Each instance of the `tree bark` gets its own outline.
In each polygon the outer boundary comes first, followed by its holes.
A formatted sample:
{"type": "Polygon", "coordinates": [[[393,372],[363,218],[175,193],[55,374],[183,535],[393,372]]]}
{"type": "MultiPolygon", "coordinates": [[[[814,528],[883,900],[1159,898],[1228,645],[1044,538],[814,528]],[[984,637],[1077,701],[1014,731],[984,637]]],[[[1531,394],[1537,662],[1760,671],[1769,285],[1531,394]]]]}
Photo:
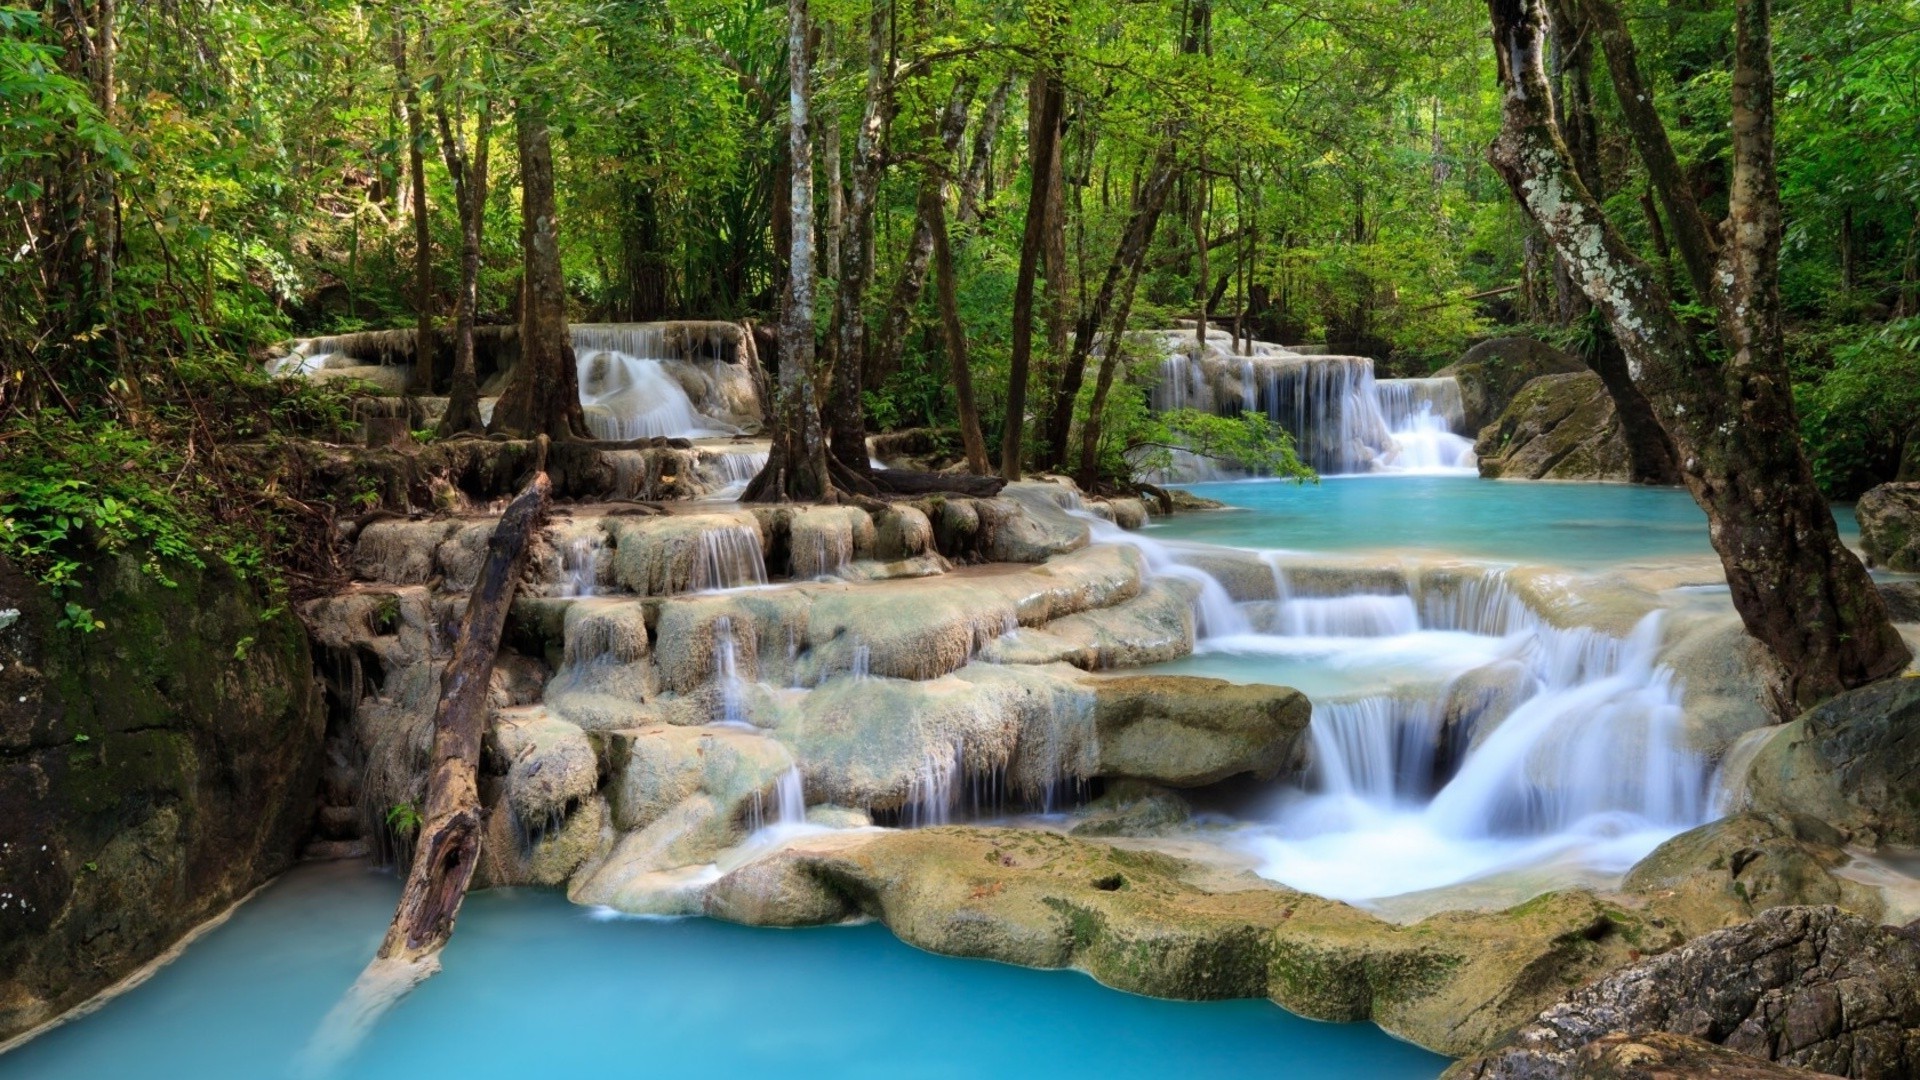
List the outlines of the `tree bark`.
{"type": "Polygon", "coordinates": [[[834,303],[831,391],[833,402],[829,424],[829,453],[836,478],[858,491],[871,494],[870,467],[863,397],[866,344],[865,295],[873,273],[874,223],[880,184],[886,165],[886,141],[894,106],[894,79],[887,51],[891,6],[886,0],[873,0],[869,15],[867,91],[860,127],[856,138],[852,189],[847,211],[847,232],[841,253],[842,269],[834,303]]]}
{"type": "MultiPolygon", "coordinates": [[[[1044,317],[1047,343],[1045,387],[1054,387],[1059,384],[1062,366],[1067,356],[1069,327],[1074,316],[1068,290],[1069,280],[1065,225],[1066,219],[1063,159],[1066,139],[1065,103],[1063,99],[1047,167],[1048,171],[1046,213],[1042,247],[1042,274],[1046,284],[1044,317]]],[[[1059,453],[1049,444],[1039,448],[1043,460],[1059,453]]],[[[1042,429],[1042,439],[1048,436],[1042,429]]]]}
{"type": "Polygon", "coordinates": [[[743,493],[743,501],[821,500],[835,495],[828,471],[820,413],[814,390],[813,265],[814,179],[809,127],[810,81],[808,0],[788,0],[788,37],[790,97],[787,144],[790,182],[788,271],[781,318],[778,393],[772,444],[767,463],[743,493]]]}
{"type": "MultiPolygon", "coordinates": [[[[1149,177],[1105,272],[1091,305],[1077,319],[1071,348],[1063,367],[1048,416],[1047,442],[1054,456],[1046,464],[1057,469],[1067,464],[1067,452],[1076,402],[1084,381],[1085,368],[1101,328],[1106,325],[1123,288],[1130,289],[1137,278],[1176,176],[1174,143],[1171,138],[1162,144],[1149,168],[1149,177]]],[[[1112,376],[1104,359],[1100,375],[1110,388],[1112,376]]],[[[1099,405],[1104,406],[1105,393],[1097,394],[1099,405]]]]}
{"type": "Polygon", "coordinates": [[[453,122],[444,97],[436,102],[436,112],[447,169],[453,178],[462,231],[461,273],[455,320],[455,363],[450,385],[448,406],[435,433],[440,437],[483,430],[483,421],[479,411],[474,336],[478,302],[478,282],[481,259],[493,107],[490,99],[481,98],[476,133],[471,153],[467,151],[464,136],[453,122]]]}
{"type": "MultiPolygon", "coordinates": [[[[1701,274],[1719,312],[1725,362],[1704,353],[1647,267],[1638,260],[1574,170],[1552,115],[1542,56],[1546,19],[1541,0],[1489,0],[1503,96],[1502,125],[1489,159],[1610,323],[1633,376],[1672,436],[1688,488],[1709,517],[1711,538],[1726,573],[1736,611],[1770,657],[1769,692],[1783,717],[1851,687],[1899,672],[1910,657],[1865,569],[1840,541],[1830,509],[1818,491],[1798,439],[1788,374],[1780,348],[1777,289],[1780,214],[1773,162],[1768,0],[1737,0],[1733,132],[1735,171],[1725,265],[1701,274]],[[1722,298],[1714,277],[1730,282],[1722,298]]],[[[1663,131],[1642,127],[1633,134],[1644,156],[1672,150],[1663,131]]],[[[1626,106],[1639,84],[1629,78],[1616,84],[1626,112],[1654,115],[1650,97],[1626,106]]],[[[1603,17],[1602,34],[1611,62],[1632,50],[1621,26],[1612,37],[1603,17]]],[[[1674,223],[1687,221],[1685,192],[1660,191],[1674,223]]],[[[1699,256],[1708,234],[1696,215],[1694,233],[1681,247],[1699,256]]],[[[1659,189],[1667,168],[1647,161],[1659,189]]]]}
{"type": "Polygon", "coordinates": [[[929,207],[936,280],[937,302],[940,312],[949,373],[955,389],[956,407],[962,442],[969,469],[973,474],[984,475],[991,471],[972,381],[964,329],[958,309],[955,274],[943,200],[937,200],[929,207]]]}
{"type": "Polygon", "coordinates": [[[1010,481],[1019,479],[1022,473],[1026,401],[1032,352],[1032,330],[1035,278],[1047,227],[1053,159],[1064,101],[1064,88],[1055,74],[1048,72],[1045,79],[1038,116],[1038,129],[1030,132],[1030,191],[1013,303],[1010,371],[1001,449],[1001,474],[1010,481]]]}
{"type": "Polygon", "coordinates": [[[990,97],[975,132],[965,171],[959,180],[957,219],[963,226],[976,220],[982,215],[982,196],[990,176],[993,147],[1004,116],[1008,97],[1014,84],[1012,75],[1002,80],[990,97]]]}
{"type": "Polygon", "coordinates": [[[393,12],[393,56],[397,81],[400,85],[407,132],[410,203],[415,245],[414,261],[416,324],[414,362],[407,384],[408,392],[419,395],[431,394],[438,380],[433,340],[432,289],[432,243],[425,173],[424,126],[418,87],[410,78],[404,16],[396,3],[393,12]]]}
{"type": "Polygon", "coordinates": [[[380,960],[416,966],[431,962],[450,937],[479,855],[485,823],[477,785],[479,754],[488,716],[489,683],[529,540],[546,515],[550,491],[548,475],[541,470],[509,506],[489,539],[487,556],[469,600],[461,634],[442,680],[442,693],[436,710],[427,803],[407,880],[393,920],[378,953],[380,960]]]}
{"type": "Polygon", "coordinates": [[[551,137],[546,115],[537,90],[526,89],[516,103],[516,131],[521,173],[523,274],[520,334],[521,359],[510,375],[494,412],[488,431],[522,436],[545,435],[557,442],[589,436],[580,401],[578,375],[567,322],[567,301],[559,247],[551,137]]]}
{"type": "Polygon", "coordinates": [[[898,371],[912,317],[924,290],[933,244],[930,204],[945,201],[951,164],[964,132],[973,90],[972,81],[964,76],[956,79],[949,101],[931,130],[923,132],[927,142],[935,144],[923,166],[916,202],[915,223],[879,334],[870,344],[863,382],[870,387],[880,387],[898,371]]]}

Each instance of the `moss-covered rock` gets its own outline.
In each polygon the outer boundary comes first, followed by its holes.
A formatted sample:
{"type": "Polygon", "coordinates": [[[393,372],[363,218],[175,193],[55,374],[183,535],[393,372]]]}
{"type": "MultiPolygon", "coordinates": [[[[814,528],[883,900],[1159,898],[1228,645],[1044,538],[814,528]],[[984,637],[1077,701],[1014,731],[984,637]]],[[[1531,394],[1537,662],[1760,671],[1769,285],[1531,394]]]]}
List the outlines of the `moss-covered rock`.
{"type": "Polygon", "coordinates": [[[1855,505],[1861,533],[1861,544],[1869,565],[1902,572],[1920,572],[1920,481],[1883,484],[1864,493],[1855,505]]]}
{"type": "Polygon", "coordinates": [[[1505,336],[1486,340],[1471,347],[1459,360],[1435,373],[1439,377],[1453,377],[1459,383],[1467,428],[1476,432],[1498,417],[1521,389],[1538,376],[1580,372],[1587,369],[1577,359],[1538,340],[1522,336],[1505,336]]]}
{"type": "Polygon", "coordinates": [[[1837,876],[1833,871],[1851,859],[1838,845],[1839,834],[1809,817],[1780,824],[1755,814],[1740,814],[1704,825],[1668,840],[1634,866],[1623,882],[1622,891],[1658,900],[1662,911],[1691,936],[1739,923],[1768,908],[1799,904],[1835,904],[1871,919],[1881,915],[1882,903],[1871,888],[1837,876]]]}
{"type": "Polygon", "coordinates": [[[1869,844],[1920,845],[1920,678],[1894,678],[1839,695],[1780,729],[1757,754],[1747,776],[1748,800],[1755,809],[1775,815],[1803,814],[1831,823],[1855,842],[1869,844]]]}
{"type": "Polygon", "coordinates": [[[326,721],[303,630],[291,613],[272,614],[255,590],[222,571],[169,567],[177,584],[169,588],[127,559],[99,563],[71,601],[90,608],[105,627],[86,633],[59,627],[60,604],[0,560],[0,902],[0,1040],[49,1019],[135,969],[290,863],[311,820],[326,721]]]}
{"type": "Polygon", "coordinates": [[[1503,913],[1455,913],[1401,928],[1339,903],[1297,893],[1244,874],[1223,881],[1219,872],[1178,858],[1035,830],[950,827],[850,834],[795,843],[721,879],[707,910],[720,916],[787,926],[838,921],[854,911],[881,919],[906,942],[931,951],[1047,968],[1078,967],[1109,986],[1154,996],[1194,1000],[1264,996],[1299,1014],[1334,1021],[1374,1020],[1391,1032],[1444,1053],[1462,1053],[1483,1046],[1572,987],[1627,961],[1635,950],[1668,946],[1671,939],[1636,916],[1580,894],[1552,894],[1503,913]]]}
{"type": "Polygon", "coordinates": [[[1629,478],[1629,456],[1611,398],[1597,374],[1583,372],[1540,376],[1527,383],[1493,422],[1481,429],[1475,448],[1483,478],[1625,481],[1629,478]]]}

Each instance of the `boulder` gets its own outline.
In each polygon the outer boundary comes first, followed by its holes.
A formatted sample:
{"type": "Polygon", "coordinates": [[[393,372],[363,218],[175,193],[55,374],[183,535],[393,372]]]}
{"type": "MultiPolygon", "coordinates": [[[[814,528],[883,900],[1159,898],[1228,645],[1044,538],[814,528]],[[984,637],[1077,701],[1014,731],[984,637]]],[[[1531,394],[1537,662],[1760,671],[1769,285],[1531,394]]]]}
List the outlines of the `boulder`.
{"type": "Polygon", "coordinates": [[[1596,1039],[1575,1056],[1565,1075],[1572,1080],[1674,1080],[1683,1076],[1700,1080],[1816,1080],[1826,1074],[1751,1057],[1698,1038],[1666,1032],[1641,1034],[1615,1033],[1596,1039]]]}
{"type": "Polygon", "coordinates": [[[1582,1057],[1591,1044],[1616,1032],[1662,1032],[1698,1038],[1753,1058],[1852,1077],[1906,1077],[1920,1070],[1920,934],[1874,924],[1832,906],[1777,908],[1611,974],[1571,993],[1513,1034],[1500,1048],[1450,1068],[1447,1080],[1537,1080],[1598,1074],[1580,1072],[1582,1057]]]}
{"type": "Polygon", "coordinates": [[[1920,581],[1903,580],[1877,582],[1877,588],[1888,609],[1889,618],[1895,623],[1920,623],[1920,581]]]}
{"type": "Polygon", "coordinates": [[[1855,508],[1861,535],[1861,546],[1867,558],[1867,564],[1901,572],[1920,572],[1920,481],[1883,484],[1868,491],[1859,498],[1855,508]]]}
{"type": "Polygon", "coordinates": [[[1460,387],[1466,423],[1468,431],[1478,431],[1498,417],[1526,383],[1541,375],[1575,373],[1587,370],[1578,359],[1535,339],[1521,335],[1488,339],[1473,346],[1459,360],[1435,373],[1435,377],[1453,377],[1460,387]]]}
{"type": "Polygon", "coordinates": [[[1852,842],[1866,844],[1920,845],[1920,678],[1894,678],[1838,695],[1778,730],[1759,751],[1747,775],[1748,800],[1754,809],[1777,815],[1804,814],[1832,823],[1852,842]]]}
{"type": "Polygon", "coordinates": [[[1096,775],[1156,781],[1174,787],[1202,787],[1243,773],[1268,779],[1295,763],[1297,738],[1306,729],[1312,709],[1304,695],[1293,689],[1188,676],[1142,675],[1089,678],[1086,683],[1094,695],[1093,714],[1097,748],[1096,775]]]}
{"type": "Polygon", "coordinates": [[[1611,398],[1597,374],[1584,372],[1541,376],[1526,384],[1496,419],[1481,429],[1475,448],[1482,477],[1492,478],[1611,481],[1629,480],[1629,456],[1611,398]]]}
{"type": "Polygon", "coordinates": [[[1838,832],[1806,816],[1783,824],[1751,813],[1732,816],[1701,826],[1666,841],[1632,868],[1622,883],[1621,891],[1658,901],[1661,911],[1692,936],[1744,921],[1771,907],[1831,903],[1872,919],[1880,917],[1883,905],[1874,889],[1834,874],[1852,858],[1840,848],[1838,832]]]}
{"type": "Polygon", "coordinates": [[[97,560],[59,601],[0,559],[0,1043],[65,1011],[149,961],[291,864],[313,818],[327,716],[302,624],[223,570],[169,564],[166,585],[130,558],[97,560]],[[105,626],[86,632],[60,625],[67,603],[86,608],[105,626]]]}

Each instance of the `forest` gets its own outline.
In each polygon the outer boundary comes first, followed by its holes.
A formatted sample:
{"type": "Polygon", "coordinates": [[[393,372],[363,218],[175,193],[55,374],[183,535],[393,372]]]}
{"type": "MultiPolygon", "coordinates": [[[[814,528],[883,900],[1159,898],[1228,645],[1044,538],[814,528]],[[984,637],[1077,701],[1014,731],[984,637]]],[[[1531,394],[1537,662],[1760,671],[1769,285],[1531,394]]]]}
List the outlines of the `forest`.
{"type": "MultiPolygon", "coordinates": [[[[796,159],[811,170],[816,391],[831,416],[873,432],[920,427],[975,434],[977,464],[1126,479],[1126,449],[1202,436],[1276,463],[1272,433],[1147,410],[1153,360],[1091,354],[1097,335],[1205,315],[1239,336],[1372,356],[1383,374],[1425,375],[1480,337],[1519,330],[1586,356],[1610,348],[1610,331],[1486,158],[1501,117],[1494,55],[1478,5],[1458,3],[909,4],[820,2],[795,17],[783,6],[610,0],[89,3],[0,8],[0,178],[9,261],[0,266],[0,439],[7,448],[10,552],[51,551],[60,518],[109,497],[121,508],[111,530],[178,545],[171,522],[222,522],[219,443],[341,402],[288,398],[258,377],[265,350],[288,337],[369,329],[518,323],[528,302],[530,220],[552,229],[556,281],[537,301],[578,322],[704,317],[779,326],[791,263],[796,159]],[[42,490],[40,464],[83,472],[111,458],[137,465],[111,489],[42,490]],[[805,141],[789,139],[789,101],[806,105],[805,141]]],[[[1895,474],[1920,389],[1920,17],[1909,3],[1812,0],[1783,6],[1773,20],[1783,347],[1802,433],[1823,492],[1846,499],[1895,474]]],[[[1704,317],[1658,189],[1673,182],[1711,219],[1725,214],[1733,173],[1728,5],[1629,3],[1608,11],[1627,29],[1679,173],[1649,174],[1589,13],[1557,12],[1546,64],[1561,127],[1595,198],[1682,307],[1704,317]]],[[[254,526],[231,541],[235,558],[263,558],[254,526]]]]}

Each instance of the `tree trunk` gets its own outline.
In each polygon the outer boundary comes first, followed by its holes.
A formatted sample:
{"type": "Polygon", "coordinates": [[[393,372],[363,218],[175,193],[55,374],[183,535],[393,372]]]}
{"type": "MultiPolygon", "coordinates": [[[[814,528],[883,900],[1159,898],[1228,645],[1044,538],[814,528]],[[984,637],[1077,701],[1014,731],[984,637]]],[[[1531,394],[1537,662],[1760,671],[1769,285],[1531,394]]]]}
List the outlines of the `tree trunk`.
{"type": "MultiPolygon", "coordinates": [[[[1044,317],[1047,343],[1045,387],[1058,387],[1068,351],[1069,326],[1074,316],[1068,291],[1069,281],[1065,226],[1066,219],[1063,159],[1066,139],[1064,99],[1047,166],[1048,171],[1046,213],[1042,247],[1042,272],[1046,285],[1044,317]]],[[[1039,448],[1043,460],[1064,455],[1049,443],[1039,448]]],[[[1043,442],[1049,437],[1044,427],[1041,433],[1043,442]]]]}
{"type": "MultiPolygon", "coordinates": [[[[1071,349],[1063,367],[1048,416],[1047,441],[1056,454],[1047,464],[1053,468],[1065,467],[1076,401],[1083,384],[1086,363],[1123,287],[1130,288],[1142,265],[1176,176],[1174,142],[1170,139],[1161,146],[1149,168],[1149,180],[1143,190],[1105,272],[1092,304],[1077,320],[1071,349]]],[[[1104,360],[1101,375],[1110,387],[1112,376],[1104,360]]],[[[1105,393],[1097,395],[1103,407],[1105,393]]]]}
{"type": "Polygon", "coordinates": [[[945,203],[950,167],[964,131],[973,90],[972,80],[964,76],[956,79],[951,96],[937,124],[929,124],[923,135],[929,144],[938,139],[923,166],[916,206],[915,226],[891,295],[880,332],[869,350],[864,377],[865,386],[880,387],[898,370],[912,316],[923,292],[933,245],[932,225],[929,207],[933,202],[945,203]]]}
{"type": "Polygon", "coordinates": [[[1064,87],[1052,73],[1046,74],[1038,116],[1038,129],[1030,132],[1030,191],[1013,303],[1010,370],[1001,452],[1001,474],[1011,482],[1022,475],[1026,400],[1032,351],[1032,328],[1035,278],[1047,227],[1053,159],[1064,101],[1064,87]]]}
{"type": "Polygon", "coordinates": [[[789,258],[780,332],[779,385],[772,444],[767,463],[743,493],[743,501],[819,500],[833,495],[818,404],[814,394],[813,261],[813,170],[809,126],[810,81],[808,0],[788,0],[788,33],[790,100],[788,129],[789,197],[789,258]]]}
{"type": "Polygon", "coordinates": [[[1012,76],[1007,76],[996,88],[989,100],[976,129],[965,171],[959,180],[957,219],[962,225],[970,223],[981,217],[983,192],[990,178],[993,148],[1005,111],[1008,98],[1014,83],[1012,76]]]}
{"type": "Polygon", "coordinates": [[[453,124],[444,99],[435,105],[447,167],[454,180],[462,231],[461,273],[455,323],[455,361],[447,407],[436,432],[439,437],[483,430],[483,421],[479,411],[474,335],[477,308],[492,121],[492,102],[482,97],[473,148],[470,157],[465,148],[464,137],[453,124]]]}
{"type": "MultiPolygon", "coordinates": [[[[50,158],[44,186],[44,241],[38,244],[45,290],[50,345],[75,356],[72,365],[58,364],[76,374],[119,371],[117,393],[134,399],[138,396],[138,380],[131,377],[114,297],[118,240],[117,178],[110,163],[73,125],[63,132],[61,152],[50,158]]],[[[117,111],[115,15],[112,0],[41,0],[40,9],[59,46],[61,72],[88,88],[103,121],[114,124],[117,111]]]]}
{"type": "Polygon", "coordinates": [[[981,476],[991,471],[972,382],[965,333],[959,313],[954,267],[943,199],[935,199],[929,207],[937,298],[950,377],[953,381],[961,438],[970,471],[981,476]]]}
{"type": "MultiPolygon", "coordinates": [[[[1839,691],[1897,673],[1910,657],[1865,569],[1840,541],[1830,509],[1816,487],[1798,439],[1788,372],[1780,349],[1777,286],[1780,211],[1773,169],[1769,14],[1766,0],[1737,0],[1733,100],[1734,181],[1723,280],[1730,282],[1722,298],[1709,265],[1698,276],[1719,310],[1725,362],[1703,353],[1663,289],[1637,258],[1574,171],[1550,111],[1542,51],[1546,20],[1541,0],[1489,0],[1504,100],[1502,125],[1489,159],[1610,324],[1639,385],[1673,437],[1689,490],[1708,515],[1712,542],[1721,557],[1737,612],[1770,657],[1769,687],[1778,713],[1788,716],[1839,691]]],[[[1616,87],[1676,230],[1685,236],[1690,196],[1664,189],[1658,149],[1671,150],[1650,98],[1624,104],[1643,88],[1630,80],[1616,87]]],[[[1701,230],[1680,243],[1692,270],[1709,234],[1701,230]]],[[[1611,35],[1602,16],[1602,36],[1617,78],[1621,34],[1611,35]]]]}
{"type": "Polygon", "coordinates": [[[831,391],[834,405],[829,424],[829,453],[836,478],[855,489],[870,494],[870,460],[866,439],[863,370],[866,358],[865,293],[873,272],[874,222],[880,184],[886,165],[886,139],[893,109],[893,75],[887,53],[891,6],[883,0],[874,0],[869,16],[866,102],[856,140],[852,190],[847,211],[847,232],[841,253],[842,269],[834,303],[831,391]]]}
{"type": "Polygon", "coordinates": [[[414,274],[415,280],[416,332],[413,367],[409,375],[407,390],[416,395],[432,394],[438,380],[432,331],[432,244],[424,161],[424,126],[418,89],[408,73],[405,18],[396,5],[393,13],[393,54],[396,78],[400,85],[408,142],[408,162],[411,210],[415,245],[414,274]]]}
{"type": "Polygon", "coordinates": [[[540,471],[508,507],[489,539],[487,556],[469,600],[461,634],[442,680],[442,693],[434,717],[434,735],[426,807],[402,897],[378,954],[380,960],[410,965],[438,964],[434,958],[449,939],[480,852],[485,823],[476,782],[480,750],[486,726],[491,675],[530,537],[544,519],[551,489],[546,472],[540,471]]]}
{"type": "Polygon", "coordinates": [[[558,239],[551,137],[545,113],[536,91],[528,89],[516,104],[516,131],[520,163],[522,198],[523,291],[520,330],[521,359],[510,375],[494,412],[488,431],[522,436],[545,435],[557,441],[589,436],[580,402],[577,370],[567,322],[567,301],[558,239]]]}

